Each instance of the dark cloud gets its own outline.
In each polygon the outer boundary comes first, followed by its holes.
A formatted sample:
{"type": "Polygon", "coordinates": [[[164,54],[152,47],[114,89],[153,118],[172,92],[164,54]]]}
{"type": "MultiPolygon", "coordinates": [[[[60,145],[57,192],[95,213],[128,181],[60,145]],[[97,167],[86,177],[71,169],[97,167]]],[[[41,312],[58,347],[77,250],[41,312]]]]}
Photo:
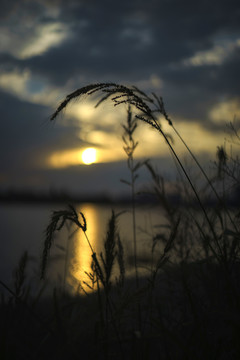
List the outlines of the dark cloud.
{"type": "Polygon", "coordinates": [[[167,101],[172,109],[174,116],[179,115],[187,120],[198,120],[205,123],[210,128],[215,127],[215,130],[221,131],[223,128],[223,124],[211,124],[208,114],[209,110],[217,103],[221,100],[240,99],[240,87],[239,83],[240,71],[239,65],[240,61],[240,50],[239,48],[234,51],[232,55],[228,57],[226,61],[221,65],[184,66],[180,66],[179,68],[171,69],[165,68],[165,71],[162,71],[162,78],[167,85],[164,91],[165,97],[167,101]]]}
{"type": "Polygon", "coordinates": [[[67,127],[58,126],[54,123],[50,125],[49,117],[51,113],[52,109],[47,107],[34,104],[20,100],[14,96],[5,93],[1,91],[0,96],[1,125],[0,144],[0,151],[3,155],[0,159],[0,166],[1,172],[14,168],[19,170],[30,167],[34,168],[43,165],[47,155],[54,151],[71,149],[82,145],[83,143],[77,136],[80,130],[80,127],[71,126],[67,127]]]}
{"type": "Polygon", "coordinates": [[[225,91],[230,95],[236,95],[236,94],[240,95],[240,86],[239,82],[240,74],[240,48],[237,48],[232,55],[228,59],[220,68],[218,79],[218,84],[215,84],[220,87],[220,83],[225,91]]]}
{"type": "MultiPolygon", "coordinates": [[[[231,0],[210,1],[204,0],[197,2],[186,0],[139,0],[115,2],[108,0],[99,1],[95,0],[68,1],[58,0],[17,1],[9,0],[3,2],[0,15],[4,46],[0,47],[0,68],[2,75],[6,72],[22,72],[29,70],[32,78],[36,78],[42,83],[43,89],[46,84],[54,89],[66,87],[66,92],[91,82],[100,81],[109,81],[135,83],[147,82],[153,74],[163,80],[163,88],[155,90],[163,95],[169,113],[174,118],[202,122],[211,130],[222,131],[222,125],[213,124],[209,118],[209,111],[222,99],[236,99],[240,97],[239,79],[240,47],[236,45],[234,49],[225,48],[229,53],[217,64],[204,62],[197,67],[185,62],[201,51],[211,51],[216,45],[223,46],[229,42],[235,43],[240,37],[240,12],[239,1],[231,0]],[[25,45],[34,45],[40,30],[46,25],[58,24],[55,35],[63,29],[67,35],[63,40],[48,46],[41,54],[34,53],[24,57],[20,52],[25,45]]],[[[14,96],[1,92],[0,97],[0,105],[2,117],[0,150],[5,154],[0,165],[2,170],[11,166],[20,167],[34,162],[34,158],[39,160],[50,152],[81,146],[84,142],[78,138],[82,126],[70,121],[68,127],[53,127],[42,125],[47,122],[52,111],[50,107],[34,104],[30,101],[23,101],[14,96]]],[[[150,81],[143,90],[152,90],[150,81]]],[[[102,128],[99,124],[98,129],[111,132],[111,128],[102,128]]],[[[30,84],[28,91],[36,86],[30,84]]]]}
{"type": "Polygon", "coordinates": [[[221,65],[217,64],[205,64],[197,66],[186,66],[182,65],[178,67],[174,68],[165,68],[162,74],[163,80],[172,84],[183,86],[186,88],[189,86],[193,86],[197,87],[201,91],[204,89],[210,92],[216,92],[219,94],[232,96],[231,95],[239,94],[240,90],[239,82],[238,80],[240,73],[239,65],[240,61],[240,48],[236,48],[234,51],[221,65]]]}
{"type": "MultiPolygon", "coordinates": [[[[51,48],[45,53],[17,63],[21,67],[28,67],[38,74],[45,76],[56,85],[65,84],[69,78],[79,75],[83,75],[90,80],[95,79],[108,79],[112,77],[133,81],[140,76],[145,76],[154,72],[161,73],[161,66],[171,63],[177,63],[188,57],[192,56],[196,51],[210,49],[213,44],[213,37],[220,32],[231,34],[240,30],[240,16],[238,3],[234,1],[207,2],[177,1],[150,1],[146,3],[141,1],[123,2],[117,5],[109,1],[78,2],[71,2],[64,3],[57,3],[60,13],[57,19],[70,27],[73,35],[70,39],[59,46],[51,48]]],[[[182,76],[186,76],[184,70],[182,76]]]]}

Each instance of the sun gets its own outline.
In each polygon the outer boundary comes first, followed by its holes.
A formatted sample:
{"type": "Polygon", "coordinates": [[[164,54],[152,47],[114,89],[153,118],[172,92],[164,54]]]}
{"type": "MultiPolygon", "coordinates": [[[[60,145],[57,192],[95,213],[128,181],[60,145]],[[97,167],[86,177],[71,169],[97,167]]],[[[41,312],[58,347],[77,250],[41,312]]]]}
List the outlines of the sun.
{"type": "Polygon", "coordinates": [[[84,164],[89,165],[96,162],[97,158],[97,150],[94,148],[86,148],[82,153],[82,160],[84,164]]]}

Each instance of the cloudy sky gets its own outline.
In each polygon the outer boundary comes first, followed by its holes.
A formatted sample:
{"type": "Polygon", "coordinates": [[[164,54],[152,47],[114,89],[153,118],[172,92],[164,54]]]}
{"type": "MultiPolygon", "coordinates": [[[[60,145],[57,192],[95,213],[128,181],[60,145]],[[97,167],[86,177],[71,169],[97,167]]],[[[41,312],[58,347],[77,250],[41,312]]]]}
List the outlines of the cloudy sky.
{"type": "MultiPolygon", "coordinates": [[[[81,102],[75,102],[54,122],[49,121],[51,115],[62,99],[73,90],[94,82],[113,82],[137,86],[148,93],[154,92],[163,97],[167,110],[175,125],[193,151],[201,158],[214,157],[217,146],[223,144],[226,133],[226,123],[240,117],[240,6],[238,0],[203,0],[198,2],[186,0],[137,0],[116,2],[108,0],[67,0],[2,0],[1,4],[0,23],[0,98],[1,120],[0,145],[0,189],[16,188],[21,189],[63,189],[98,192],[122,188],[119,179],[126,175],[125,155],[122,146],[122,124],[126,119],[125,108],[114,109],[110,102],[95,110],[93,98],[85,99],[81,102]],[[81,157],[83,150],[91,146],[97,150],[97,164],[83,165],[81,157]]],[[[135,154],[139,158],[155,158],[164,173],[171,173],[168,149],[160,136],[142,123],[135,133],[139,144],[135,154]]],[[[176,149],[184,160],[184,151],[175,139],[176,149]]],[[[170,133],[167,124],[163,123],[164,130],[170,133]]]]}

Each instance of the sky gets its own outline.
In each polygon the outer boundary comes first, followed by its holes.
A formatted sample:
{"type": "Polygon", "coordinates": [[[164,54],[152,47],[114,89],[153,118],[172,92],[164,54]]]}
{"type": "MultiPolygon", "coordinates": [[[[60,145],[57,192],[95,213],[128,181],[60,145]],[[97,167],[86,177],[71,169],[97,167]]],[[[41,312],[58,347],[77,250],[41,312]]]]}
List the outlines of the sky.
{"type": "MultiPolygon", "coordinates": [[[[111,102],[107,102],[97,109],[93,108],[97,100],[90,97],[74,102],[54,121],[50,123],[50,116],[65,96],[77,89],[92,83],[107,82],[136,86],[150,95],[152,91],[163,98],[167,111],[177,128],[192,150],[199,158],[207,161],[215,157],[217,147],[224,143],[226,136],[226,123],[240,118],[240,6],[238,0],[203,0],[198,2],[186,0],[137,0],[116,2],[108,0],[67,0],[3,0],[1,4],[0,23],[0,107],[1,111],[0,152],[0,190],[14,189],[38,191],[42,189],[85,193],[103,193],[123,191],[125,186],[120,179],[129,177],[122,139],[122,126],[126,121],[126,107],[114,108],[111,102]],[[88,147],[97,149],[97,162],[91,165],[82,164],[81,153],[88,147]]],[[[164,176],[173,176],[174,168],[168,148],[159,134],[149,128],[147,124],[139,123],[135,136],[139,144],[136,150],[136,160],[151,158],[164,176]]],[[[174,146],[184,162],[186,154],[173,134],[174,146]]],[[[170,135],[172,130],[164,120],[162,126],[170,135]]]]}

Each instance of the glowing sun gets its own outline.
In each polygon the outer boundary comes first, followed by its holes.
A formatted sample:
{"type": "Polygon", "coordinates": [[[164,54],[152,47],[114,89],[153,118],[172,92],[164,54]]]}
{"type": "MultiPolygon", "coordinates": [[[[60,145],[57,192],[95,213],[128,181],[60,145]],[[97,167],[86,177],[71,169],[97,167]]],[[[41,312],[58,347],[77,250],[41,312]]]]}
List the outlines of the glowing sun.
{"type": "Polygon", "coordinates": [[[97,158],[97,150],[94,148],[86,148],[82,153],[82,160],[84,164],[88,165],[96,162],[97,158]]]}

